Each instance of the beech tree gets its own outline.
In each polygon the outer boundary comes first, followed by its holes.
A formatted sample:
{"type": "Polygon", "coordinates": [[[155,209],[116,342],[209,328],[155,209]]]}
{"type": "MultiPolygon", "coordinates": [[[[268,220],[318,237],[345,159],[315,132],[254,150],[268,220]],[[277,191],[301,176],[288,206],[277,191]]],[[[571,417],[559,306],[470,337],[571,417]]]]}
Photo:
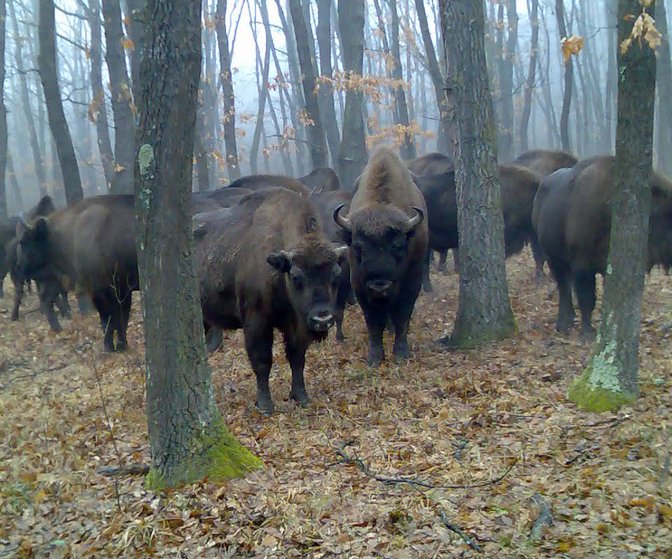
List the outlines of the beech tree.
{"type": "Polygon", "coordinates": [[[6,11],[6,1],[0,0],[0,106],[0,219],[7,218],[7,201],[6,174],[8,150],[7,114],[4,96],[5,80],[6,11]]]}
{"type": "Polygon", "coordinates": [[[656,76],[655,41],[647,41],[653,22],[640,0],[619,0],[618,25],[618,65],[619,71],[617,111],[615,181],[611,204],[611,223],[609,252],[601,316],[601,323],[589,363],[583,373],[570,387],[569,398],[580,406],[593,411],[613,410],[638,398],[638,355],[642,297],[645,278],[651,197],[650,177],[652,170],[654,100],[656,76]],[[645,24],[642,36],[632,40],[633,20],[645,24]]]}
{"type": "Polygon", "coordinates": [[[515,333],[516,328],[508,293],[505,263],[503,214],[494,142],[496,134],[485,56],[483,3],[470,0],[441,0],[441,19],[446,56],[454,66],[453,79],[447,86],[454,98],[459,139],[456,164],[456,177],[458,214],[460,278],[457,316],[452,334],[440,341],[450,347],[472,347],[505,338],[515,333]]]}
{"type": "Polygon", "coordinates": [[[39,43],[38,66],[46,103],[49,123],[63,177],[67,203],[71,204],[83,198],[83,193],[78,165],[70,132],[63,108],[57,76],[56,53],[55,11],[53,0],[40,0],[38,33],[39,43]]]}
{"type": "MultiPolygon", "coordinates": [[[[561,116],[560,119],[560,132],[562,149],[568,151],[571,149],[569,135],[569,120],[573,86],[573,62],[571,56],[565,59],[564,68],[564,87],[561,116]]],[[[559,34],[561,40],[567,37],[567,32],[565,23],[564,6],[563,0],[555,0],[556,16],[559,34]]]]}
{"type": "Polygon", "coordinates": [[[190,197],[197,94],[201,67],[201,1],[148,0],[146,42],[140,69],[141,94],[138,139],[138,175],[136,183],[137,239],[144,319],[146,363],[147,411],[152,463],[148,478],[148,486],[157,490],[207,478],[214,480],[239,476],[261,465],[260,460],[238,443],[228,430],[216,406],[204,341],[203,326],[194,259],[190,211],[190,197]]]}

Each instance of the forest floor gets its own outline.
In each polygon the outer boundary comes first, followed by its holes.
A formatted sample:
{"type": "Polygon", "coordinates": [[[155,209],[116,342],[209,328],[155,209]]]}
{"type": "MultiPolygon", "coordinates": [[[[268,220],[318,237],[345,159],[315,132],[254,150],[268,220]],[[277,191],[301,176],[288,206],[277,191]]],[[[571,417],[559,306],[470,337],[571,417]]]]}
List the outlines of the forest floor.
{"type": "Polygon", "coordinates": [[[136,304],[129,333],[130,350],[126,354],[105,355],[94,315],[65,321],[63,333],[53,335],[37,310],[36,296],[28,296],[20,322],[10,323],[11,290],[0,302],[0,557],[256,557],[260,558],[605,557],[672,557],[672,478],[670,471],[672,428],[672,279],[656,271],[647,279],[641,341],[641,399],[616,414],[583,413],[565,399],[566,388],[588,359],[590,344],[581,343],[576,332],[565,338],[554,331],[556,304],[552,283],[535,287],[532,261],[527,252],[508,261],[510,291],[520,333],[513,339],[475,351],[443,352],[432,342],[452,326],[457,300],[457,276],[433,274],[436,294],[420,296],[411,329],[412,360],[402,367],[387,363],[378,372],[367,369],[365,325],[359,309],[347,311],[345,344],[339,345],[332,338],[308,351],[306,378],[312,404],[303,410],[287,400],[291,377],[279,343],[271,383],[277,410],[269,419],[254,411],[255,381],[244,351],[240,331],[226,335],[226,349],[211,356],[217,402],[234,434],[265,461],[265,468],[243,479],[222,484],[202,483],[160,494],[145,490],[143,476],[106,477],[97,472],[100,467],[149,462],[140,315],[136,304]]]}

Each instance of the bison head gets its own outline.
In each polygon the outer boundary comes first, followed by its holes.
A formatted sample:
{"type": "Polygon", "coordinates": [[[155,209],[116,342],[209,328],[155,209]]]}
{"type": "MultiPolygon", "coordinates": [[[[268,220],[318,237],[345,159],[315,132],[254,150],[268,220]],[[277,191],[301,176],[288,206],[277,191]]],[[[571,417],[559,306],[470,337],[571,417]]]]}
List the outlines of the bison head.
{"type": "Polygon", "coordinates": [[[370,300],[383,302],[394,296],[398,289],[400,280],[405,270],[409,253],[409,243],[417,228],[424,221],[424,211],[414,206],[415,215],[409,218],[402,210],[391,206],[375,206],[358,211],[349,219],[340,215],[341,205],[334,212],[334,221],[349,233],[350,261],[354,273],[365,286],[367,295],[370,300]]]}
{"type": "Polygon", "coordinates": [[[304,319],[308,331],[323,337],[334,322],[333,312],[337,291],[342,273],[338,261],[347,249],[344,245],[336,248],[323,241],[303,242],[290,250],[282,250],[267,255],[267,262],[284,276],[287,295],[296,314],[304,319]]]}
{"type": "Polygon", "coordinates": [[[48,265],[48,252],[49,230],[47,220],[43,218],[40,218],[32,225],[22,220],[22,226],[18,236],[19,241],[17,249],[17,264],[20,270],[28,277],[33,276],[48,265]]]}

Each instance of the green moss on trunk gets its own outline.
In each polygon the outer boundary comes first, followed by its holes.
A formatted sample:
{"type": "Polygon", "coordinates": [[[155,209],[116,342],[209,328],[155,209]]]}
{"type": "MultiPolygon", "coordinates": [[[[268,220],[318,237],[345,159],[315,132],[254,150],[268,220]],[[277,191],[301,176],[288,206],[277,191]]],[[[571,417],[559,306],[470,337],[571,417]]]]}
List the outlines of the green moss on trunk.
{"type": "Polygon", "coordinates": [[[146,485],[148,489],[157,491],[207,479],[211,481],[221,481],[236,478],[243,477],[250,472],[263,467],[263,462],[250,451],[238,442],[228,429],[220,417],[208,434],[204,434],[201,438],[193,441],[190,459],[184,460],[183,465],[172,468],[170,472],[161,471],[155,467],[151,468],[146,478],[146,485]]]}
{"type": "Polygon", "coordinates": [[[582,375],[573,381],[568,392],[568,398],[579,407],[587,411],[600,412],[616,410],[635,401],[638,396],[637,394],[621,391],[612,390],[598,385],[594,385],[591,381],[592,369],[590,365],[584,371],[582,375]]]}
{"type": "Polygon", "coordinates": [[[474,349],[492,343],[501,341],[514,336],[517,332],[517,326],[514,319],[510,324],[496,330],[487,331],[483,329],[466,331],[466,328],[455,329],[452,335],[440,339],[439,342],[442,346],[448,349],[474,349]]]}

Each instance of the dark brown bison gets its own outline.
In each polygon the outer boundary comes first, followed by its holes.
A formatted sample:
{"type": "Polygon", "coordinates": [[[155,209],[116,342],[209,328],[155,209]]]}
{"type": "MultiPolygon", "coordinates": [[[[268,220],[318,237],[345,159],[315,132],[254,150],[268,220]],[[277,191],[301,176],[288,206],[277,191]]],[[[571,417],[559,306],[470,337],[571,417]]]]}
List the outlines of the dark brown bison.
{"type": "Polygon", "coordinates": [[[328,167],[321,167],[313,170],[309,174],[299,178],[298,180],[306,186],[312,192],[316,192],[337,191],[341,189],[341,184],[339,179],[334,170],[328,167]]]}
{"type": "Polygon", "coordinates": [[[309,400],[304,383],[305,351],[311,343],[325,339],[334,320],[334,304],[341,274],[338,260],[347,247],[336,248],[324,235],[318,213],[308,199],[286,189],[278,188],[252,194],[233,207],[194,216],[195,251],[204,321],[207,330],[212,326],[224,329],[243,329],[247,353],[257,380],[257,406],[265,415],[273,412],[273,403],[269,389],[269,376],[272,363],[273,329],[277,328],[283,334],[286,354],[292,371],[292,385],[290,397],[305,406],[309,400]]]}
{"type": "Polygon", "coordinates": [[[237,187],[223,187],[215,190],[202,192],[195,192],[191,194],[191,211],[192,215],[214,210],[218,208],[225,208],[235,205],[244,197],[252,193],[252,189],[237,187]]]}
{"type": "Polygon", "coordinates": [[[543,177],[547,176],[559,169],[572,167],[579,161],[576,157],[568,152],[555,150],[544,150],[538,149],[524,152],[511,162],[512,164],[525,167],[543,177]]]}
{"type": "MultiPolygon", "coordinates": [[[[126,333],[131,307],[131,292],[139,288],[135,239],[135,225],[134,200],[132,195],[106,195],[86,199],[54,213],[47,218],[38,218],[31,227],[26,228],[20,238],[18,252],[18,264],[23,273],[31,277],[45,273],[59,279],[64,288],[71,289],[76,285],[84,292],[90,295],[99,314],[104,334],[104,347],[106,351],[115,351],[114,334],[117,333],[116,350],[121,351],[127,347],[126,333]]],[[[55,289],[50,297],[43,302],[53,314],[55,289]]],[[[52,319],[58,322],[54,312],[52,319]]]]}
{"type": "MultiPolygon", "coordinates": [[[[581,336],[588,339],[595,333],[590,320],[595,304],[595,276],[606,272],[611,222],[610,202],[613,191],[615,158],[611,156],[600,156],[581,161],[573,169],[562,169],[544,179],[535,200],[533,218],[541,246],[547,256],[549,267],[557,284],[559,305],[556,329],[565,333],[571,326],[575,317],[570,290],[573,284],[581,316],[581,336]]],[[[651,179],[652,193],[647,264],[649,270],[655,265],[669,267],[672,263],[672,181],[654,171],[651,179]]]]}
{"type": "Polygon", "coordinates": [[[282,175],[270,175],[262,174],[260,175],[251,175],[242,177],[234,181],[230,185],[219,190],[234,188],[243,188],[255,191],[280,187],[293,191],[303,196],[308,196],[310,189],[299,180],[282,175]]]}
{"type": "Polygon", "coordinates": [[[446,173],[454,171],[454,164],[451,158],[443,154],[436,152],[432,152],[407,162],[408,169],[416,176],[435,175],[446,173]]]}
{"type": "MultiPolygon", "coordinates": [[[[518,156],[512,163],[513,164],[525,167],[543,177],[547,176],[562,168],[572,168],[578,161],[576,157],[568,152],[555,150],[542,150],[538,149],[525,152],[518,156]]],[[[536,240],[531,241],[531,248],[535,264],[535,277],[538,283],[543,277],[543,269],[545,257],[541,248],[536,240]]]]}
{"type": "MultiPolygon", "coordinates": [[[[311,192],[310,200],[319,212],[322,221],[325,234],[328,239],[338,245],[345,245],[347,241],[347,233],[333,221],[333,215],[336,208],[341,205],[350,203],[351,195],[343,190],[311,192]]],[[[340,342],[345,339],[342,326],[346,304],[355,304],[350,278],[350,267],[346,254],[339,261],[342,270],[341,281],[338,289],[334,312],[336,328],[336,340],[340,342]]]]}
{"type": "Polygon", "coordinates": [[[376,368],[384,359],[383,332],[390,317],[395,329],[393,353],[397,358],[408,358],[410,354],[407,337],[410,320],[420,290],[428,247],[427,209],[422,194],[413,181],[407,168],[393,151],[384,147],[374,154],[365,168],[357,191],[354,195],[346,217],[342,213],[343,206],[336,207],[333,219],[348,233],[349,255],[352,285],[366,320],[369,338],[368,363],[376,368]]]}
{"type": "MultiPolygon", "coordinates": [[[[536,242],[536,238],[531,219],[533,202],[540,180],[537,174],[517,165],[498,165],[505,232],[505,254],[510,256],[521,251],[526,244],[536,242]]],[[[424,176],[417,176],[413,179],[423,194],[427,203],[429,228],[429,247],[439,252],[458,248],[457,210],[456,189],[454,171],[440,175],[424,176]]]]}
{"type": "Polygon", "coordinates": [[[4,278],[15,266],[16,238],[21,219],[28,220],[32,220],[39,216],[46,216],[54,212],[56,208],[51,197],[45,194],[31,210],[19,216],[13,216],[6,220],[0,220],[0,297],[4,296],[3,287],[4,278]]]}

